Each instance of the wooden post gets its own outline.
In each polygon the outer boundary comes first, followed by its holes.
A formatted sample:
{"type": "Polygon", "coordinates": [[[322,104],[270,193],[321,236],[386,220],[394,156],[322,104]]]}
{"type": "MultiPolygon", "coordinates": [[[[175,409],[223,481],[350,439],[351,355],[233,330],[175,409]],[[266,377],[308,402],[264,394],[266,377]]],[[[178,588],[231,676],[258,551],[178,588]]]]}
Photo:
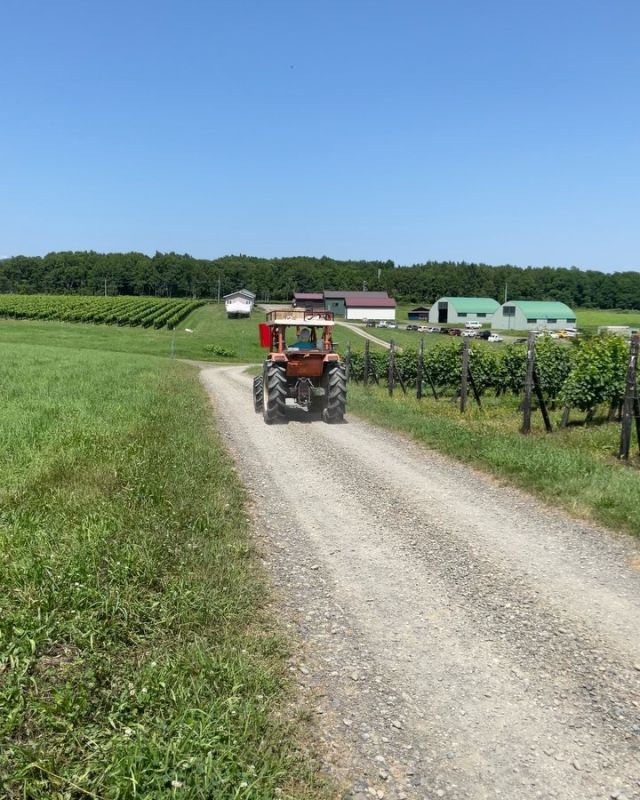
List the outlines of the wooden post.
{"type": "Polygon", "coordinates": [[[370,355],[370,344],[369,339],[365,339],[364,357],[363,372],[363,382],[365,387],[368,386],[369,377],[370,355]]]}
{"type": "Polygon", "coordinates": [[[553,430],[546,406],[536,370],[534,368],[533,376],[534,388],[539,405],[542,414],[546,432],[550,434],[553,430]]]}
{"type": "Polygon", "coordinates": [[[570,414],[570,406],[566,405],[568,406],[564,406],[560,426],[561,428],[565,428],[568,426],[570,414]]]}
{"type": "Polygon", "coordinates": [[[461,380],[460,399],[460,411],[463,412],[466,410],[468,391],[469,361],[469,344],[468,339],[465,338],[463,343],[462,358],[461,380]]]}
{"type": "Polygon", "coordinates": [[[351,368],[351,349],[350,342],[348,342],[346,347],[345,358],[345,378],[347,382],[350,380],[351,368]]]}
{"type": "Polygon", "coordinates": [[[394,343],[391,339],[390,344],[388,366],[388,370],[387,381],[389,396],[392,396],[395,384],[395,356],[394,343]]]}
{"type": "Polygon", "coordinates": [[[478,390],[470,367],[468,369],[468,378],[471,385],[474,398],[479,408],[481,408],[481,402],[480,395],[478,390]]]}
{"type": "Polygon", "coordinates": [[[633,422],[637,405],[637,368],[638,356],[640,349],[640,335],[637,334],[632,337],[630,348],[630,352],[622,417],[621,436],[619,454],[620,459],[628,460],[630,451],[633,422]]]}
{"type": "Polygon", "coordinates": [[[422,392],[423,370],[424,344],[424,338],[421,338],[420,347],[418,351],[416,370],[416,397],[418,400],[422,399],[423,394],[422,392]]]}
{"type": "Polygon", "coordinates": [[[525,394],[523,404],[523,421],[521,431],[524,435],[530,433],[531,427],[531,421],[532,399],[534,380],[535,352],[535,343],[536,337],[533,332],[529,332],[527,347],[527,370],[525,382],[525,394]]]}

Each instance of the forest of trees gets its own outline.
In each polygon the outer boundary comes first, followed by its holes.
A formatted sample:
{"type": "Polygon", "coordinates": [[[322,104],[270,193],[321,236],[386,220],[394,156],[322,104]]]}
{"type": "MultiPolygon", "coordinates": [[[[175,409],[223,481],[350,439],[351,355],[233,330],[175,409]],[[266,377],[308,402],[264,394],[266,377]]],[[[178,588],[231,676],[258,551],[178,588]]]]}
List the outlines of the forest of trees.
{"type": "Polygon", "coordinates": [[[208,260],[194,258],[186,254],[156,253],[153,257],[135,252],[103,254],[92,252],[54,252],[42,257],[16,256],[0,260],[0,293],[110,294],[213,298],[243,287],[255,292],[259,301],[288,300],[294,291],[318,291],[323,289],[386,290],[398,300],[414,303],[430,303],[442,295],[487,296],[502,301],[507,286],[509,299],[558,300],[577,307],[640,309],[640,272],[605,273],[574,268],[524,268],[467,263],[435,262],[399,267],[391,261],[340,261],[329,258],[298,257],[269,259],[240,255],[208,260]]]}

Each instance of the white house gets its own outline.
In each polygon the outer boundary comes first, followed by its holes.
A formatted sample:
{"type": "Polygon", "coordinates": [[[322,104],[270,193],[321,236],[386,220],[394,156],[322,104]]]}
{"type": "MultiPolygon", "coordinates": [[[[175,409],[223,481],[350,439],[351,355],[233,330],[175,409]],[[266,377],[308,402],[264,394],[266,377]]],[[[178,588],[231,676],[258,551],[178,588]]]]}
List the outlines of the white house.
{"type": "Polygon", "coordinates": [[[226,311],[229,318],[247,317],[251,314],[256,297],[255,294],[245,289],[241,289],[224,296],[225,306],[226,311]]]}

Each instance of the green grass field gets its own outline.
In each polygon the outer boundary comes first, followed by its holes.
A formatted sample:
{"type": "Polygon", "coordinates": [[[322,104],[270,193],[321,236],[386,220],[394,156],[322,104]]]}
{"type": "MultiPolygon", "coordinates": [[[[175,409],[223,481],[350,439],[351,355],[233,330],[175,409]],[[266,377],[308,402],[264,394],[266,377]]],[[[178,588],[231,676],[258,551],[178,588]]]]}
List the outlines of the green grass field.
{"type": "Polygon", "coordinates": [[[228,320],[222,304],[208,304],[197,309],[174,331],[123,327],[108,325],[0,319],[0,341],[71,348],[162,356],[208,361],[252,362],[262,360],[264,353],[258,342],[258,323],[264,319],[264,314],[259,310],[254,312],[252,318],[228,320]],[[234,352],[234,356],[222,359],[206,348],[212,346],[218,346],[234,352]],[[188,327],[193,333],[186,332],[188,327]]]}
{"type": "MultiPolygon", "coordinates": [[[[69,800],[77,798],[238,798],[317,797],[322,793],[296,751],[297,729],[286,721],[285,646],[265,607],[269,595],[250,544],[244,494],[229,459],[211,426],[211,410],[193,368],[166,358],[87,349],[84,326],[68,325],[63,346],[45,346],[47,327],[20,323],[24,340],[35,330],[35,344],[1,342],[0,491],[0,785],[6,800],[69,800]]],[[[142,350],[156,342],[142,331],[130,331],[116,344],[142,350]]],[[[57,344],[65,328],[50,323],[49,341],[57,344]]],[[[94,330],[93,345],[107,341],[107,331],[94,330]]]]}

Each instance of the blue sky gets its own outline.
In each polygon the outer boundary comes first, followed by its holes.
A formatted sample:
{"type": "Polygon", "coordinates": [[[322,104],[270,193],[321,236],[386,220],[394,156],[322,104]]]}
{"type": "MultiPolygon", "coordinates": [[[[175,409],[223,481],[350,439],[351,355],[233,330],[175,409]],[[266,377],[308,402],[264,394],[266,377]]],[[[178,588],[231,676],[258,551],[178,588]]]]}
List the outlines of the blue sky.
{"type": "Polygon", "coordinates": [[[443,259],[620,270],[640,268],[640,3],[636,1],[398,0],[296,0],[180,0],[0,0],[0,256],[65,249],[177,251],[204,258],[239,252],[265,256],[300,255],[392,259],[401,264],[443,259]]]}

